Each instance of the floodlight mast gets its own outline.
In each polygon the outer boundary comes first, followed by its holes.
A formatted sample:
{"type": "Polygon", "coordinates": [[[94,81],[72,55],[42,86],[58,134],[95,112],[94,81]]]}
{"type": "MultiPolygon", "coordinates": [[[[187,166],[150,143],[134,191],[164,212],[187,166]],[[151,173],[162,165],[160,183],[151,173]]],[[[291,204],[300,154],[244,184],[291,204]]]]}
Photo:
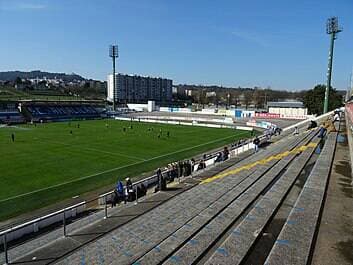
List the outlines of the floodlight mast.
{"type": "Polygon", "coordinates": [[[110,45],[109,50],[109,55],[112,59],[113,65],[113,109],[115,112],[116,108],[116,104],[115,106],[116,101],[115,97],[116,85],[116,81],[115,74],[116,76],[115,63],[117,57],[118,59],[118,45],[110,45]]]}
{"type": "Polygon", "coordinates": [[[326,29],[327,34],[331,35],[330,49],[329,51],[328,64],[327,79],[327,83],[325,92],[324,109],[323,113],[327,113],[328,111],[329,90],[331,86],[332,67],[333,63],[334,42],[336,38],[337,33],[341,32],[342,31],[341,27],[340,29],[338,23],[338,18],[336,17],[332,17],[327,20],[326,29]]]}

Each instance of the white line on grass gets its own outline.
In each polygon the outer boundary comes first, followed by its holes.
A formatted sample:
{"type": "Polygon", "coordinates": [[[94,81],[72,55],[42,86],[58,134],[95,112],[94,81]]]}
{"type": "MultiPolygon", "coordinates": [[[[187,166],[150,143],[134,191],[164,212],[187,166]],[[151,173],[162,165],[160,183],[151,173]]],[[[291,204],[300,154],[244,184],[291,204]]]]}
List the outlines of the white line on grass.
{"type": "Polygon", "coordinates": [[[133,163],[118,167],[107,170],[101,172],[86,176],[70,181],[63,182],[55,185],[25,193],[14,196],[4,199],[0,200],[0,203],[23,197],[29,195],[36,193],[65,185],[76,182],[91,178],[99,175],[111,172],[117,170],[136,165],[154,160],[159,158],[168,156],[196,148],[202,146],[210,144],[221,141],[226,139],[244,134],[249,132],[245,132],[234,135],[233,135],[222,138],[205,143],[186,148],[173,152],[172,152],[154,157],[146,160],[133,163]]]}

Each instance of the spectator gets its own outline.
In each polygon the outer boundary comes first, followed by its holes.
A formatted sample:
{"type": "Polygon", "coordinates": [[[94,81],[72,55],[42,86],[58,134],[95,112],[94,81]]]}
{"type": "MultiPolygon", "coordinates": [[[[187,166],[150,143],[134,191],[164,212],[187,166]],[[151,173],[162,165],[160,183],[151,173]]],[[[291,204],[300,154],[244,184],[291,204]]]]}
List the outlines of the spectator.
{"type": "Polygon", "coordinates": [[[293,135],[298,135],[299,134],[299,130],[297,126],[294,127],[293,135]]]}
{"type": "Polygon", "coordinates": [[[119,180],[117,184],[116,189],[118,193],[118,197],[119,203],[124,197],[124,187],[123,183],[119,180]]]}
{"type": "Polygon", "coordinates": [[[195,162],[195,160],[193,157],[191,160],[191,174],[194,170],[195,162]]]}
{"type": "Polygon", "coordinates": [[[216,163],[221,162],[223,160],[222,155],[222,154],[220,151],[217,155],[215,162],[216,163]]]}
{"type": "Polygon", "coordinates": [[[258,152],[259,148],[260,141],[258,137],[256,135],[256,137],[253,141],[253,143],[255,147],[255,152],[258,152]]]}
{"type": "Polygon", "coordinates": [[[114,191],[112,195],[111,204],[112,209],[114,207],[115,207],[118,201],[119,196],[118,193],[117,189],[114,189],[114,191]]]}
{"type": "Polygon", "coordinates": [[[197,170],[201,170],[206,168],[206,164],[204,160],[201,160],[198,166],[197,170]]]}
{"type": "Polygon", "coordinates": [[[326,136],[327,129],[322,125],[320,128],[318,138],[324,138],[325,134],[326,136]]]}
{"type": "Polygon", "coordinates": [[[131,201],[132,200],[132,196],[134,193],[134,192],[133,188],[132,183],[129,177],[127,178],[126,179],[126,188],[125,197],[127,194],[127,201],[131,201]]]}
{"type": "Polygon", "coordinates": [[[227,147],[224,147],[223,154],[223,161],[227,160],[229,157],[229,151],[227,147]]]}
{"type": "Polygon", "coordinates": [[[184,167],[183,175],[184,177],[188,176],[188,162],[185,160],[183,163],[183,169],[184,167]]]}
{"type": "Polygon", "coordinates": [[[280,135],[282,131],[283,130],[279,127],[276,127],[275,130],[275,135],[278,135],[276,134],[280,135]]]}
{"type": "Polygon", "coordinates": [[[177,172],[179,172],[178,176],[179,178],[183,176],[183,170],[184,170],[183,166],[183,162],[181,161],[179,161],[178,166],[179,171],[177,172]]]}
{"type": "Polygon", "coordinates": [[[141,196],[145,196],[147,193],[147,188],[146,187],[142,182],[141,187],[141,196]]]}
{"type": "Polygon", "coordinates": [[[191,164],[190,160],[186,160],[184,163],[184,165],[185,171],[184,176],[189,176],[191,173],[191,164]]]}
{"type": "Polygon", "coordinates": [[[313,120],[311,120],[309,125],[307,129],[309,130],[317,127],[317,122],[313,120]]]}
{"type": "Polygon", "coordinates": [[[163,177],[162,172],[160,168],[158,168],[156,172],[157,177],[158,181],[158,184],[157,191],[161,191],[163,187],[163,177]]]}
{"type": "Polygon", "coordinates": [[[173,180],[178,177],[178,172],[177,165],[176,163],[172,163],[171,166],[171,179],[173,180]]]}
{"type": "Polygon", "coordinates": [[[173,171],[172,166],[171,164],[168,164],[167,169],[166,167],[167,171],[167,179],[171,181],[173,181],[172,178],[172,169],[173,171]]]}
{"type": "Polygon", "coordinates": [[[133,199],[136,199],[141,197],[142,195],[142,191],[140,185],[137,185],[136,188],[135,198],[133,199]],[[137,198],[136,197],[137,195],[137,198]]]}
{"type": "Polygon", "coordinates": [[[340,116],[338,112],[336,112],[333,117],[333,122],[335,123],[340,121],[340,116]]]}

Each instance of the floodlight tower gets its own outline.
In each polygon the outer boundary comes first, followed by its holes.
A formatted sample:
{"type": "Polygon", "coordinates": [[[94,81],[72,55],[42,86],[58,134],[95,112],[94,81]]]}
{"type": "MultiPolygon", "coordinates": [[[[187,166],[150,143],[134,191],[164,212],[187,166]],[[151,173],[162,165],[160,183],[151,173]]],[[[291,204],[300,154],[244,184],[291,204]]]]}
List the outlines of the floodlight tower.
{"type": "Polygon", "coordinates": [[[116,98],[115,100],[116,85],[115,68],[115,62],[117,57],[118,59],[118,46],[116,45],[110,45],[109,50],[109,55],[112,59],[113,65],[113,110],[115,111],[116,108],[115,103],[116,98]]]}
{"type": "Polygon", "coordinates": [[[329,112],[328,111],[328,106],[329,90],[331,86],[331,82],[332,68],[333,60],[334,42],[336,38],[337,33],[341,32],[342,30],[343,29],[339,28],[338,22],[338,18],[336,17],[332,17],[327,20],[326,29],[327,34],[330,34],[331,36],[330,48],[329,53],[328,61],[327,82],[325,94],[324,109],[323,113],[329,112]]]}

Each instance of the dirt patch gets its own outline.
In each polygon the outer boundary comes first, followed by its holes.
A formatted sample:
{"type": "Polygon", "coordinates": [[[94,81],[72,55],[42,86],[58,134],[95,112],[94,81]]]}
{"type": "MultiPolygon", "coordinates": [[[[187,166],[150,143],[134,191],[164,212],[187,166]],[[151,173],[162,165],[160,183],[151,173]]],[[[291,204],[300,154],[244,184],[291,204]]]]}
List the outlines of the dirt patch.
{"type": "Polygon", "coordinates": [[[348,178],[351,178],[350,172],[349,171],[350,165],[348,161],[345,161],[341,160],[335,165],[335,169],[334,170],[338,173],[348,178]]]}
{"type": "Polygon", "coordinates": [[[349,263],[353,264],[353,240],[349,240],[347,241],[341,241],[336,244],[337,248],[349,263]]]}

